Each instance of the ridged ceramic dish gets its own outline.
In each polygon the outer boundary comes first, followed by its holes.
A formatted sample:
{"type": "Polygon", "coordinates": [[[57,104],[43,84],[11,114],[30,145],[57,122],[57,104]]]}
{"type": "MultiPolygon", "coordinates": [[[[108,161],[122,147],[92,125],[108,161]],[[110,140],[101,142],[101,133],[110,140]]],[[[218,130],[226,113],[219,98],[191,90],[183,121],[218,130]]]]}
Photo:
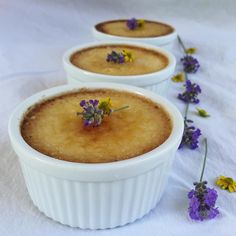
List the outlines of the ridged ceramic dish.
{"type": "Polygon", "coordinates": [[[177,34],[176,29],[172,26],[165,24],[167,23],[156,22],[159,23],[164,24],[172,28],[173,30],[171,33],[164,35],[153,37],[134,37],[118,36],[105,33],[100,30],[99,29],[99,25],[103,24],[107,22],[112,22],[110,21],[107,21],[96,24],[92,29],[92,31],[95,38],[100,41],[128,41],[134,43],[138,42],[143,43],[151,44],[156,46],[161,47],[166,49],[171,50],[175,40],[176,40],[177,36],[177,34]]]}
{"type": "Polygon", "coordinates": [[[173,54],[161,48],[160,48],[146,44],[139,43],[123,42],[102,42],[100,43],[91,43],[74,47],[66,52],[63,57],[63,63],[67,76],[68,83],[74,84],[72,83],[91,82],[110,82],[127,84],[142,87],[147,89],[158,93],[162,95],[165,95],[169,86],[170,78],[174,72],[176,64],[176,60],[173,54]],[[165,55],[168,59],[168,65],[164,68],[156,72],[140,75],[118,76],[100,74],[84,70],[76,66],[71,63],[71,57],[74,53],[84,49],[97,46],[108,45],[118,45],[128,45],[135,46],[156,51],[165,55]]]}
{"type": "Polygon", "coordinates": [[[9,123],[9,134],[12,145],[19,159],[29,194],[33,202],[38,208],[42,212],[49,217],[63,224],[84,229],[100,229],[111,228],[124,225],[142,217],[155,207],[163,193],[173,160],[176,151],[180,143],[183,131],[183,120],[181,115],[177,109],[167,100],[149,91],[136,87],[118,84],[104,83],[83,83],[85,84],[70,86],[68,85],[56,87],[46,90],[34,95],[23,102],[16,108],[11,117],[9,123]],[[77,90],[82,87],[91,88],[109,88],[136,93],[142,95],[151,99],[164,107],[169,114],[173,123],[173,129],[168,139],[160,146],[147,153],[127,160],[100,164],[83,164],[64,161],[52,158],[35,150],[28,145],[21,136],[20,125],[25,113],[28,108],[44,99],[50,98],[69,91],[77,90]]]}

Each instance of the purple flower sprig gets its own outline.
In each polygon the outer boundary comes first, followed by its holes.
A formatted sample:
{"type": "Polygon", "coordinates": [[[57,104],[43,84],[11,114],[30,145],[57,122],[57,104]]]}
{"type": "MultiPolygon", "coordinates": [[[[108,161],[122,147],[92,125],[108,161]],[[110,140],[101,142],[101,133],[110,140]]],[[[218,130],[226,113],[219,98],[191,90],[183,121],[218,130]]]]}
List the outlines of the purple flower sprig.
{"type": "Polygon", "coordinates": [[[201,93],[201,89],[200,86],[194,83],[187,79],[185,85],[185,91],[181,94],[177,95],[179,99],[186,103],[186,106],[184,118],[184,131],[181,142],[179,148],[179,149],[185,146],[193,150],[199,147],[199,139],[201,135],[201,130],[193,125],[193,121],[188,119],[188,115],[189,105],[191,103],[197,104],[200,100],[198,98],[199,93],[201,93]]]}
{"type": "MultiPolygon", "coordinates": [[[[179,149],[185,146],[186,146],[193,150],[199,147],[199,138],[201,135],[201,130],[192,125],[189,126],[188,123],[190,123],[190,120],[185,120],[184,125],[184,131],[181,142],[179,148],[179,149]]],[[[191,123],[193,123],[192,120],[191,123]]]]}
{"type": "Polygon", "coordinates": [[[142,28],[144,25],[145,21],[141,19],[139,20],[136,19],[136,18],[132,18],[128,20],[127,20],[126,24],[129,29],[130,30],[134,30],[140,28],[142,28]]]}
{"type": "Polygon", "coordinates": [[[199,85],[195,83],[193,83],[188,79],[187,78],[185,85],[184,84],[185,90],[182,94],[178,94],[178,98],[186,103],[192,103],[197,104],[201,101],[198,99],[198,95],[201,93],[201,89],[199,85]]]}
{"type": "Polygon", "coordinates": [[[203,176],[205,168],[207,155],[207,140],[206,138],[204,139],[205,145],[205,152],[203,166],[201,175],[200,180],[199,182],[194,183],[195,188],[191,190],[188,194],[189,204],[188,212],[191,219],[201,221],[208,219],[212,219],[219,215],[219,211],[217,207],[215,207],[216,201],[218,197],[217,191],[215,189],[207,187],[207,181],[203,181],[203,176]]]}
{"type": "Polygon", "coordinates": [[[107,60],[107,62],[111,62],[115,63],[122,64],[126,62],[133,62],[134,58],[133,54],[132,53],[132,52],[126,50],[122,50],[122,52],[117,52],[113,50],[112,52],[107,54],[106,62],[107,60]]]}
{"type": "Polygon", "coordinates": [[[121,53],[115,52],[117,51],[112,51],[112,52],[107,54],[107,56],[106,61],[108,62],[112,62],[116,63],[121,64],[125,62],[125,56],[121,53]]]}
{"type": "Polygon", "coordinates": [[[190,218],[194,220],[198,220],[202,221],[208,219],[212,219],[216,217],[219,213],[219,210],[215,206],[216,201],[218,196],[216,190],[212,188],[209,188],[205,185],[207,185],[207,181],[203,181],[203,182],[194,183],[196,189],[192,189],[188,194],[189,204],[189,214],[190,218]]]}
{"type": "Polygon", "coordinates": [[[179,35],[178,37],[178,41],[183,50],[185,54],[185,55],[180,61],[182,62],[183,66],[183,70],[187,73],[196,73],[200,67],[200,65],[199,61],[195,58],[193,56],[189,55],[189,50],[185,47],[183,42],[180,37],[179,35]]]}
{"type": "Polygon", "coordinates": [[[130,18],[132,19],[127,20],[127,27],[131,30],[133,30],[137,28],[138,27],[138,23],[136,19],[134,18],[130,18]]]}
{"type": "Polygon", "coordinates": [[[87,126],[92,125],[95,127],[100,125],[104,116],[104,114],[103,110],[98,108],[99,101],[98,100],[94,100],[90,99],[89,101],[83,100],[80,102],[80,106],[84,109],[83,110],[81,113],[77,112],[77,115],[82,115],[82,117],[84,121],[84,126],[87,126]]]}
{"type": "Polygon", "coordinates": [[[116,109],[111,109],[111,101],[109,97],[108,99],[100,101],[95,99],[96,100],[91,99],[87,101],[86,100],[82,100],[80,103],[80,105],[83,109],[83,111],[81,112],[77,112],[77,115],[81,115],[83,120],[84,120],[84,126],[86,127],[91,125],[94,127],[100,126],[106,114],[107,116],[111,115],[111,113],[115,112],[120,111],[129,107],[130,106],[126,106],[116,109]]]}
{"type": "Polygon", "coordinates": [[[187,55],[182,58],[181,59],[182,65],[183,63],[183,68],[186,73],[196,73],[200,67],[200,65],[197,59],[190,55],[187,55]]]}

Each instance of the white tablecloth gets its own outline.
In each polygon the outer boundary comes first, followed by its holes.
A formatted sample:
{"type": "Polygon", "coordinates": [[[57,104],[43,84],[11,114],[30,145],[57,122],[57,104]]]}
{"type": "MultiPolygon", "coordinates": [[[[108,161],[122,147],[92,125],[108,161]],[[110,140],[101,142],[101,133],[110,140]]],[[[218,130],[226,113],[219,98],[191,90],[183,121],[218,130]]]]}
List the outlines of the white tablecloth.
{"type": "MultiPolygon", "coordinates": [[[[159,204],[144,218],[124,227],[108,230],[93,231],[76,229],[64,226],[51,220],[38,211],[29,198],[17,158],[10,146],[7,131],[7,122],[14,107],[27,97],[46,88],[65,83],[65,75],[62,69],[61,60],[63,51],[76,44],[88,42],[93,40],[90,28],[97,22],[108,19],[133,16],[161,20],[173,24],[188,46],[195,46],[199,49],[197,56],[201,64],[201,70],[190,78],[200,84],[203,91],[200,106],[204,108],[211,114],[210,118],[204,119],[196,116],[194,109],[191,106],[190,116],[194,119],[197,126],[201,128],[204,135],[208,137],[209,145],[209,156],[205,176],[210,186],[214,186],[215,178],[221,174],[236,177],[236,128],[235,124],[236,114],[236,7],[235,1],[145,1],[131,0],[127,1],[95,0],[68,1],[64,0],[57,1],[35,0],[21,1],[0,1],[0,151],[0,235],[8,236],[75,235],[115,235],[120,236],[127,235],[146,235],[150,236],[163,235],[219,235],[226,236],[235,234],[236,212],[236,194],[230,194],[217,188],[219,195],[217,204],[221,214],[216,220],[202,222],[194,222],[189,219],[187,213],[188,202],[186,196],[187,192],[192,188],[192,183],[199,179],[203,149],[192,151],[185,149],[177,152],[173,167],[165,193],[159,204]]],[[[167,97],[183,111],[184,104],[176,99],[176,94],[181,91],[181,85],[172,83],[167,97]]],[[[177,46],[174,52],[178,59],[182,56],[177,46]]]]}

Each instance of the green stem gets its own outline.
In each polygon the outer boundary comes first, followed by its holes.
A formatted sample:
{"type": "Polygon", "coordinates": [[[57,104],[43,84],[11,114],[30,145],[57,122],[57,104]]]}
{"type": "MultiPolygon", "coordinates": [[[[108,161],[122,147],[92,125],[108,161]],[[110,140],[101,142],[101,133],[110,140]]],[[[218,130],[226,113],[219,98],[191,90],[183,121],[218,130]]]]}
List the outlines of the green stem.
{"type": "Polygon", "coordinates": [[[186,106],[184,117],[184,122],[186,122],[189,108],[189,101],[186,106]]]}
{"type": "MultiPolygon", "coordinates": [[[[190,106],[189,101],[186,106],[184,118],[185,123],[186,122],[189,109],[189,104],[190,106]]],[[[188,76],[186,72],[184,73],[185,75],[185,80],[188,80],[188,76]]]]}
{"type": "Polygon", "coordinates": [[[178,37],[178,41],[182,48],[185,54],[187,55],[186,51],[187,51],[182,40],[178,34],[177,39],[178,37]]]}
{"type": "Polygon", "coordinates": [[[200,181],[201,183],[202,181],[205,169],[206,163],[207,153],[208,151],[207,138],[204,138],[205,148],[204,160],[201,174],[200,181]]]}
{"type": "Polygon", "coordinates": [[[129,106],[125,106],[114,110],[112,111],[115,112],[123,110],[129,108],[129,106]]]}
{"type": "Polygon", "coordinates": [[[185,76],[185,80],[188,80],[188,74],[185,72],[184,71],[185,76]]]}

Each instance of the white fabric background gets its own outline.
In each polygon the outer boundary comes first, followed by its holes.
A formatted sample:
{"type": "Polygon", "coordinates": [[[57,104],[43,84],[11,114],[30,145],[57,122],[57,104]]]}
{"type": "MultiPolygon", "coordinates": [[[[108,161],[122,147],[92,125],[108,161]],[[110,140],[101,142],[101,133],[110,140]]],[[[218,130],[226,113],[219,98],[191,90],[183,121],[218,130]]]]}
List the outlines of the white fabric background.
{"type": "MultiPolygon", "coordinates": [[[[98,1],[94,0],[46,0],[8,1],[0,0],[0,154],[0,235],[8,236],[75,235],[120,235],[146,235],[150,236],[163,235],[234,235],[236,231],[235,227],[236,219],[236,194],[230,194],[217,188],[219,195],[218,204],[221,214],[217,219],[200,223],[191,221],[186,214],[188,205],[186,194],[192,187],[192,183],[199,178],[202,160],[201,154],[204,150],[191,151],[186,149],[178,151],[164,196],[156,208],[141,220],[127,226],[110,230],[94,231],[75,229],[54,222],[43,215],[33,205],[27,192],[17,158],[10,146],[7,131],[8,118],[14,107],[27,97],[46,88],[65,83],[65,74],[62,69],[61,58],[65,50],[77,44],[93,41],[90,29],[96,22],[108,19],[123,17],[136,17],[156,19],[171,23],[175,26],[188,47],[195,46],[199,50],[197,56],[201,64],[201,70],[190,78],[200,84],[203,90],[200,106],[206,109],[212,116],[206,120],[196,116],[192,106],[190,115],[208,138],[209,144],[209,154],[205,176],[210,186],[214,186],[214,179],[221,174],[236,177],[236,129],[235,124],[236,114],[236,1],[209,1],[205,0],[195,1],[155,1],[147,0],[143,1],[133,0],[122,1],[102,0],[98,1]]],[[[181,91],[181,85],[172,83],[167,97],[183,111],[185,105],[176,99],[176,94],[181,91]]],[[[178,59],[182,56],[177,46],[174,51],[178,59]]]]}

